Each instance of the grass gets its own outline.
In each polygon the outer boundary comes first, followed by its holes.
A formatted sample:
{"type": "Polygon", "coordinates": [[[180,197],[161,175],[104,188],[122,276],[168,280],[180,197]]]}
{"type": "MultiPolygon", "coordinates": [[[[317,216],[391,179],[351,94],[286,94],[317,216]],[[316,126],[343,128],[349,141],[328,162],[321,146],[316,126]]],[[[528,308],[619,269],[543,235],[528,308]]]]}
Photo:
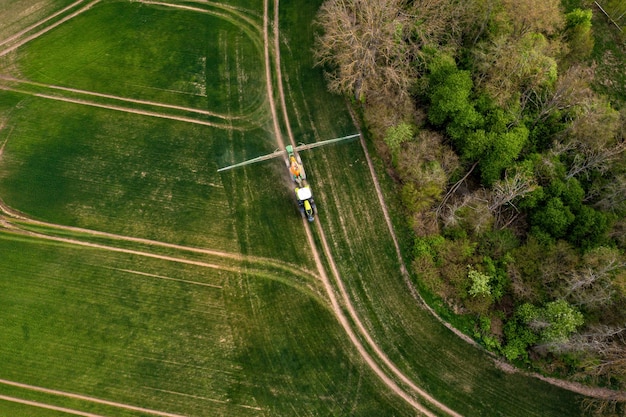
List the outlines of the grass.
{"type": "MultiPolygon", "coordinates": [[[[186,415],[352,415],[357,416],[414,415],[414,411],[392,394],[363,363],[339,326],[317,279],[297,269],[316,270],[282,160],[274,160],[218,175],[216,168],[273,151],[276,146],[268,113],[259,43],[262,1],[235,1],[236,11],[205,5],[213,14],[126,2],[104,2],[18,49],[10,74],[40,84],[10,86],[18,91],[0,91],[0,144],[6,143],[0,166],[0,196],[9,206],[47,222],[263,258],[237,260],[73,230],[58,226],[15,222],[30,232],[116,247],[127,252],[81,247],[69,243],[0,231],[0,378],[186,415]],[[55,94],[65,98],[84,97],[78,93],[49,90],[42,83],[211,111],[223,117],[223,125],[212,127],[35,97],[34,93],[55,94]],[[141,255],[137,251],[218,265],[218,269],[141,255]]],[[[368,329],[395,363],[418,384],[463,415],[552,416],[577,414],[576,396],[530,379],[498,371],[484,354],[460,341],[417,305],[405,287],[360,145],[356,141],[308,151],[302,154],[319,208],[321,221],[349,293],[368,329]]],[[[310,21],[320,1],[280,3],[281,59],[289,116],[297,142],[313,142],[356,132],[342,99],[327,94],[320,68],[312,68],[310,21]]],[[[0,384],[0,394],[106,415],[139,415],[132,412],[0,384]]],[[[56,416],[57,412],[0,401],[0,414],[56,416]]],[[[112,104],[114,99],[90,96],[92,102],[112,104]]],[[[148,106],[125,101],[130,109],[148,106]]],[[[171,109],[159,109],[166,114],[180,114],[171,109]]]]}
{"type": "MultiPolygon", "coordinates": [[[[340,329],[325,306],[285,285],[246,274],[213,273],[194,267],[95,250],[45,244],[38,240],[3,234],[0,243],[2,276],[12,278],[1,280],[1,317],[3,340],[0,352],[2,378],[187,415],[289,415],[291,408],[306,404],[309,411],[330,415],[346,414],[346,410],[354,409],[357,416],[369,408],[378,410],[384,397],[377,393],[376,380],[351,358],[340,329]],[[190,279],[208,286],[161,279],[157,277],[190,279]],[[145,275],[118,270],[130,267],[145,275]],[[261,407],[263,412],[242,406],[261,407]]],[[[28,393],[27,399],[47,401],[60,406],[85,406],[45,395],[28,393]]],[[[0,385],[0,394],[21,396],[25,393],[0,385]]]]}
{"type": "Polygon", "coordinates": [[[263,72],[254,69],[262,66],[262,40],[258,31],[241,30],[235,17],[232,21],[212,15],[213,9],[203,8],[206,12],[182,10],[176,8],[148,7],[139,3],[110,2],[98,4],[77,19],[71,20],[24,46],[24,52],[16,61],[16,65],[23,76],[34,81],[117,95],[201,108],[225,110],[231,103],[229,91],[244,89],[246,93],[241,96],[243,108],[247,109],[258,106],[263,99],[264,85],[263,72]],[[241,71],[237,76],[226,78],[230,69],[241,71]],[[115,22],[114,36],[110,36],[111,27],[109,22],[115,22]]]}

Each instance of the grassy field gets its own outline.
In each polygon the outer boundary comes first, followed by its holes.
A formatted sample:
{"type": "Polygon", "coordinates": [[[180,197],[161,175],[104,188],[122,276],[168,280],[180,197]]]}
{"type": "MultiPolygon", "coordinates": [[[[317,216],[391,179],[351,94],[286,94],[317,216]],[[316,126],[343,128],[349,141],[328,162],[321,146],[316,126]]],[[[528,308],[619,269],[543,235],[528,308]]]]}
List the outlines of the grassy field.
{"type": "MultiPolygon", "coordinates": [[[[283,161],[274,160],[218,175],[217,168],[274,151],[276,146],[266,87],[263,51],[263,1],[237,1],[214,3],[185,1],[170,5],[104,0],[22,45],[0,58],[0,199],[24,219],[0,215],[0,415],[61,416],[68,413],[1,399],[5,396],[99,415],[132,416],[155,415],[125,405],[191,416],[410,416],[416,412],[389,390],[366,365],[338,323],[319,278],[283,161]],[[120,404],[105,404],[85,398],[71,398],[61,393],[75,393],[120,404]],[[59,391],[46,393],[33,386],[59,391]]],[[[359,141],[308,151],[302,154],[318,204],[320,221],[350,297],[370,333],[399,368],[424,389],[463,415],[550,416],[577,415],[578,397],[537,381],[501,372],[483,354],[460,341],[425,312],[407,291],[359,141]]],[[[298,142],[313,142],[356,132],[343,101],[326,93],[320,70],[311,66],[312,18],[320,1],[280,3],[281,63],[290,126],[298,142]]],[[[37,20],[23,17],[28,4],[3,1],[0,10],[12,10],[11,30],[0,32],[5,38],[37,20]]],[[[40,8],[39,20],[71,2],[32,2],[40,8]]],[[[41,26],[46,27],[84,6],[84,1],[41,26]]]]}

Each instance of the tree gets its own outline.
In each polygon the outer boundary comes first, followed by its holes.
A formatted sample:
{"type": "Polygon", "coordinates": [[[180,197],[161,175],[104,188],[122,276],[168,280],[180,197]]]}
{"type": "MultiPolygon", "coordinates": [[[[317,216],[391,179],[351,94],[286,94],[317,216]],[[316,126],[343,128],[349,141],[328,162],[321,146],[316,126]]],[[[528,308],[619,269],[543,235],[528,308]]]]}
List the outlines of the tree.
{"type": "Polygon", "coordinates": [[[565,34],[569,49],[567,56],[568,61],[581,61],[589,57],[594,47],[594,41],[591,29],[592,25],[592,10],[577,8],[566,14],[566,21],[565,34]]]}
{"type": "Polygon", "coordinates": [[[514,34],[523,35],[530,32],[543,33],[547,35],[555,34],[563,25],[563,15],[561,11],[561,2],[558,0],[527,0],[523,1],[513,0],[502,0],[503,8],[507,15],[508,19],[511,23],[512,29],[514,34]]]}
{"type": "Polygon", "coordinates": [[[436,126],[446,125],[447,132],[454,140],[461,140],[466,132],[477,127],[482,123],[482,119],[470,99],[473,87],[473,83],[469,72],[458,69],[452,57],[442,53],[435,56],[429,66],[429,92],[430,106],[428,112],[428,120],[436,126]]]}
{"type": "Polygon", "coordinates": [[[358,100],[365,100],[372,91],[386,91],[390,96],[406,94],[409,84],[414,76],[414,72],[410,58],[409,30],[410,20],[401,10],[403,1],[399,0],[328,0],[322,4],[317,16],[317,22],[324,32],[316,38],[315,56],[318,64],[327,66],[328,87],[332,92],[354,96],[358,100]]]}
{"type": "Polygon", "coordinates": [[[548,117],[556,112],[562,113],[572,110],[577,106],[584,102],[588,102],[594,95],[590,85],[593,79],[594,73],[594,68],[581,65],[575,65],[570,67],[563,73],[559,75],[553,88],[548,88],[531,92],[528,97],[527,104],[531,104],[535,108],[536,115],[530,125],[532,130],[539,123],[546,120],[548,117]]]}
{"type": "Polygon", "coordinates": [[[518,313],[523,322],[527,324],[529,328],[538,334],[540,342],[565,342],[574,331],[584,323],[583,315],[580,312],[563,300],[558,300],[546,303],[544,307],[537,307],[531,304],[524,304],[519,308],[518,313]]]}
{"type": "Polygon", "coordinates": [[[496,100],[499,105],[505,107],[514,106],[521,102],[523,108],[525,102],[540,91],[553,85],[557,78],[557,65],[554,58],[556,54],[557,46],[540,33],[529,32],[518,38],[506,35],[502,35],[488,42],[482,42],[475,51],[476,79],[478,88],[484,91],[496,100]]]}
{"type": "Polygon", "coordinates": [[[429,44],[437,45],[454,36],[455,17],[459,13],[452,3],[444,2],[389,0],[326,0],[319,10],[316,21],[322,32],[316,39],[314,54],[318,65],[326,66],[329,91],[354,97],[360,101],[402,102],[409,99],[409,88],[417,78],[422,47],[429,44]]]}
{"type": "Polygon", "coordinates": [[[616,290],[614,286],[613,279],[618,272],[626,267],[626,262],[621,258],[619,253],[616,249],[605,247],[599,247],[585,254],[582,266],[571,271],[563,276],[563,281],[561,289],[559,291],[562,297],[569,300],[573,304],[580,307],[595,308],[611,303],[616,290]]]}
{"type": "Polygon", "coordinates": [[[489,141],[489,145],[481,158],[479,165],[481,172],[481,177],[484,184],[491,185],[500,178],[502,171],[510,166],[519,155],[527,141],[528,137],[528,129],[522,125],[500,132],[493,130],[488,134],[489,141]]]}
{"type": "Polygon", "coordinates": [[[401,144],[410,140],[414,138],[415,132],[415,127],[407,122],[402,122],[398,124],[387,129],[386,136],[385,134],[384,140],[391,152],[394,157],[399,150],[401,144]]]}
{"type": "Polygon", "coordinates": [[[491,296],[491,288],[490,283],[491,277],[474,269],[468,264],[468,277],[471,281],[471,286],[468,292],[471,296],[475,297],[479,295],[484,296],[491,296]]]}
{"type": "Polygon", "coordinates": [[[546,232],[554,238],[560,238],[564,236],[568,228],[573,221],[575,217],[568,207],[564,205],[562,200],[557,197],[552,197],[547,202],[544,207],[534,212],[531,216],[532,224],[537,227],[542,231],[546,232]]]}
{"type": "Polygon", "coordinates": [[[500,224],[503,214],[503,210],[507,207],[513,207],[516,213],[519,213],[519,209],[515,206],[514,202],[522,198],[536,189],[537,185],[533,176],[525,170],[521,169],[517,169],[513,175],[509,175],[509,171],[505,171],[504,179],[496,181],[492,187],[490,198],[489,209],[494,215],[496,219],[496,224],[503,227],[507,224],[500,224]]]}

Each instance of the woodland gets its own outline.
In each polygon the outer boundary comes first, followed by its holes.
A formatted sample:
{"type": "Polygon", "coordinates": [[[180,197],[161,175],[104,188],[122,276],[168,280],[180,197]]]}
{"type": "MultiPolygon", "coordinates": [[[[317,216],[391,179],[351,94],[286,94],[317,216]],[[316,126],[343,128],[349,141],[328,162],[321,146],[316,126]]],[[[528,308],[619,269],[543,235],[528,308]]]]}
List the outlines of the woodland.
{"type": "MultiPolygon", "coordinates": [[[[367,131],[393,180],[411,238],[410,255],[415,282],[440,313],[492,352],[518,366],[586,384],[626,390],[626,88],[626,18],[619,22],[626,10],[621,0],[605,0],[599,3],[583,0],[326,0],[317,14],[316,62],[326,73],[329,90],[347,97],[360,114],[367,131]]],[[[601,401],[588,404],[588,412],[600,415],[624,415],[624,403],[601,401]]]]}

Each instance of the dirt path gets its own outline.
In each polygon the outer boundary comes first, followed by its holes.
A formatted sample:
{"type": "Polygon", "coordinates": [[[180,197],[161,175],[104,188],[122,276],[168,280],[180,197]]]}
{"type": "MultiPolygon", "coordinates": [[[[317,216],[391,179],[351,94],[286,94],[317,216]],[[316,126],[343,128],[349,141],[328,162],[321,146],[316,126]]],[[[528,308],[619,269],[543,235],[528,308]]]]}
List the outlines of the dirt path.
{"type": "MultiPolygon", "coordinates": [[[[285,146],[279,125],[276,108],[273,90],[271,67],[271,61],[269,47],[269,32],[268,28],[269,22],[268,0],[264,0],[263,29],[264,51],[265,70],[266,80],[266,87],[268,95],[272,118],[274,131],[275,139],[280,149],[284,150],[285,146]]],[[[281,74],[277,74],[278,77],[281,74]]],[[[280,85],[280,77],[279,80],[278,78],[280,85]]]]}
{"type": "MultiPolygon", "coordinates": [[[[334,290],[326,273],[309,224],[304,217],[302,220],[313,256],[325,288],[331,301],[332,310],[352,343],[368,366],[391,390],[418,411],[427,416],[436,416],[404,390],[379,366],[377,362],[367,351],[353,330],[339,303],[334,290]]],[[[350,316],[357,326],[360,334],[365,338],[369,347],[393,374],[425,400],[450,415],[456,417],[461,417],[461,415],[453,411],[418,387],[393,364],[377,345],[361,322],[348,296],[326,240],[318,215],[316,224],[318,233],[322,242],[325,254],[330,266],[336,282],[339,287],[343,305],[348,309],[350,316]]],[[[275,69],[278,81],[278,91],[284,119],[290,143],[295,147],[297,145],[290,126],[282,80],[279,37],[279,1],[275,0],[274,5],[274,47],[275,69]]],[[[264,34],[266,57],[269,53],[267,30],[268,0],[264,0],[264,34]]],[[[266,69],[268,88],[271,92],[271,73],[266,69]]],[[[275,119],[276,136],[280,137],[277,120],[275,119]]],[[[276,112],[272,104],[272,115],[276,118],[276,112]]],[[[266,68],[269,62],[266,58],[266,68]]]]}
{"type": "MultiPolygon", "coordinates": [[[[144,408],[112,401],[97,398],[78,394],[44,388],[3,379],[0,379],[0,384],[11,386],[28,390],[67,398],[80,400],[109,406],[130,411],[135,411],[156,416],[165,417],[186,417],[181,415],[177,414],[144,408]]],[[[37,407],[49,409],[66,412],[59,407],[46,404],[17,399],[18,398],[0,396],[0,399],[4,399],[8,401],[17,402],[37,407]]],[[[89,417],[102,417],[97,415],[88,413],[83,413],[76,410],[71,410],[67,409],[71,414],[89,417]]]]}
{"type": "Polygon", "coordinates": [[[19,32],[7,38],[0,42],[0,46],[7,44],[20,37],[39,26],[40,26],[71,9],[80,4],[86,0],[79,0],[74,3],[55,13],[26,28],[19,32]]]}
{"type": "Polygon", "coordinates": [[[100,415],[80,411],[63,407],[56,406],[52,405],[13,397],[2,395],[0,395],[0,400],[10,402],[26,405],[33,407],[51,410],[58,411],[63,413],[68,414],[86,417],[105,417],[100,415]]]}
{"type": "MultiPolygon", "coordinates": [[[[102,0],[95,0],[82,8],[70,14],[51,25],[46,27],[38,32],[21,40],[14,45],[1,51],[0,52],[0,57],[4,56],[20,47],[26,43],[36,38],[60,25],[82,13],[86,11],[101,1],[102,0]]],[[[35,27],[46,22],[51,19],[45,19],[38,23],[35,27]]]]}

